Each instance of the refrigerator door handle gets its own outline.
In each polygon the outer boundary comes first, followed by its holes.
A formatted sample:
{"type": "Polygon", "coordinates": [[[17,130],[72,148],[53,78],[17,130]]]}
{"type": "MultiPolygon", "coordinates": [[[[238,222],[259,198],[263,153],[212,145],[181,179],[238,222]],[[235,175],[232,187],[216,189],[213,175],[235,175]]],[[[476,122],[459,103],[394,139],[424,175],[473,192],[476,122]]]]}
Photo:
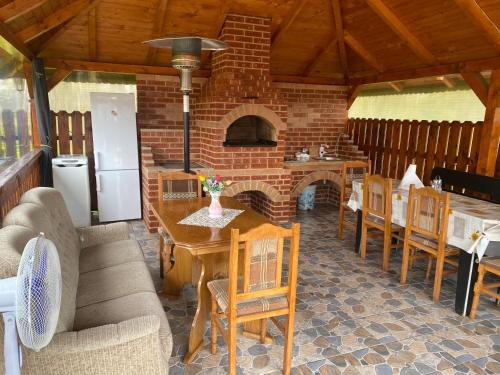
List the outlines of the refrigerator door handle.
{"type": "Polygon", "coordinates": [[[100,154],[99,151],[95,151],[94,154],[95,165],[95,169],[97,172],[100,168],[99,155],[100,154]]]}
{"type": "Polygon", "coordinates": [[[96,176],[96,190],[97,192],[101,192],[102,191],[101,186],[101,181],[100,177],[101,177],[98,173],[96,176]]]}

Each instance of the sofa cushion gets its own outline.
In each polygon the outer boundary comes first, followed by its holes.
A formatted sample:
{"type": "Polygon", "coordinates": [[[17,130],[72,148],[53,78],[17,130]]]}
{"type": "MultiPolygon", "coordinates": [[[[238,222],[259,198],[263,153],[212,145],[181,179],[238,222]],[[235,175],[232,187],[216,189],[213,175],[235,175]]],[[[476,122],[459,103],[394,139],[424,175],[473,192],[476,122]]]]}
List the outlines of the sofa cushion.
{"type": "Polygon", "coordinates": [[[148,315],[157,315],[160,319],[160,336],[165,354],[170,356],[172,349],[172,336],[169,324],[162,306],[156,294],[152,292],[143,292],[129,295],[122,297],[90,305],[77,309],[75,319],[74,330],[80,330],[110,324],[114,324],[137,317],[148,315]]]}
{"type": "Polygon", "coordinates": [[[4,218],[4,226],[15,225],[23,226],[37,233],[43,232],[48,239],[54,242],[59,255],[61,267],[63,285],[61,307],[57,331],[72,330],[76,305],[76,296],[78,284],[79,270],[79,247],[78,238],[73,236],[57,219],[52,217],[47,214],[47,210],[43,206],[30,203],[23,203],[13,208],[4,218]]]}
{"type": "Polygon", "coordinates": [[[138,261],[136,262],[130,262],[117,265],[80,274],[77,301],[77,308],[83,307],[92,304],[126,296],[126,295],[143,292],[156,292],[148,269],[144,261],[138,261]]]}
{"type": "Polygon", "coordinates": [[[21,256],[25,246],[29,240],[37,236],[37,233],[26,227],[14,225],[10,225],[0,229],[0,278],[7,278],[16,276],[21,256]]]}
{"type": "Polygon", "coordinates": [[[82,249],[80,253],[80,261],[79,265],[80,273],[83,273],[109,267],[120,264],[137,261],[144,261],[143,253],[136,240],[129,239],[92,246],[82,249]]]}

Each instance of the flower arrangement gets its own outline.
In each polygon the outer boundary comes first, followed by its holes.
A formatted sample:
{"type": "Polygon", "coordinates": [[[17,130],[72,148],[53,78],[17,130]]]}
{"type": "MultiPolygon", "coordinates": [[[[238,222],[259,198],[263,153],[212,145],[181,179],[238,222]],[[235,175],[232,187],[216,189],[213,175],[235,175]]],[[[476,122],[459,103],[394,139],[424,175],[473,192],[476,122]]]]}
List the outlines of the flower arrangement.
{"type": "Polygon", "coordinates": [[[201,182],[203,187],[203,191],[207,192],[211,194],[216,193],[221,193],[224,189],[225,187],[230,185],[231,181],[227,181],[223,182],[220,175],[218,175],[210,177],[206,177],[200,174],[199,178],[200,182],[201,182]]]}

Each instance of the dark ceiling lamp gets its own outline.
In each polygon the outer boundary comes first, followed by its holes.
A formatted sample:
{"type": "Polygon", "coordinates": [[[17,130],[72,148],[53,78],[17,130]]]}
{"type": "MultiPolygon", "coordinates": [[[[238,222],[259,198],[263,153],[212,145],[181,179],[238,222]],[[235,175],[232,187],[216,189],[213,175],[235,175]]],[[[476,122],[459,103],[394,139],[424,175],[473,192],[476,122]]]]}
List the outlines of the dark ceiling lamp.
{"type": "Polygon", "coordinates": [[[194,36],[172,36],[143,42],[151,47],[172,49],[172,56],[171,61],[173,67],[181,71],[181,90],[183,94],[183,110],[184,132],[184,172],[190,173],[189,144],[189,95],[192,89],[192,71],[196,70],[200,68],[200,59],[202,50],[219,51],[229,48],[227,44],[222,41],[194,36]]]}

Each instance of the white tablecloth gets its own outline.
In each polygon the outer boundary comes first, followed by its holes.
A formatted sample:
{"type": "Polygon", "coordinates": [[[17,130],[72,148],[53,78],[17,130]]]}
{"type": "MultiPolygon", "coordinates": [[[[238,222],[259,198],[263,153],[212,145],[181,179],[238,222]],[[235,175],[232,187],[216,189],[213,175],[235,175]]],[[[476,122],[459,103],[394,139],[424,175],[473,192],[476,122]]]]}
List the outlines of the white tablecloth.
{"type": "MultiPolygon", "coordinates": [[[[451,193],[450,205],[451,211],[449,219],[447,238],[447,243],[464,250],[468,251],[481,234],[500,223],[500,205],[451,193]]],[[[395,224],[405,227],[406,223],[406,219],[408,196],[408,191],[394,189],[392,197],[392,216],[391,221],[395,224]]],[[[348,204],[354,211],[361,208],[363,196],[362,192],[363,184],[363,180],[354,180],[352,192],[348,204]]],[[[488,249],[488,254],[493,255],[490,250],[494,246],[490,245],[488,249]]],[[[393,185],[399,185],[395,182],[393,185]]]]}

